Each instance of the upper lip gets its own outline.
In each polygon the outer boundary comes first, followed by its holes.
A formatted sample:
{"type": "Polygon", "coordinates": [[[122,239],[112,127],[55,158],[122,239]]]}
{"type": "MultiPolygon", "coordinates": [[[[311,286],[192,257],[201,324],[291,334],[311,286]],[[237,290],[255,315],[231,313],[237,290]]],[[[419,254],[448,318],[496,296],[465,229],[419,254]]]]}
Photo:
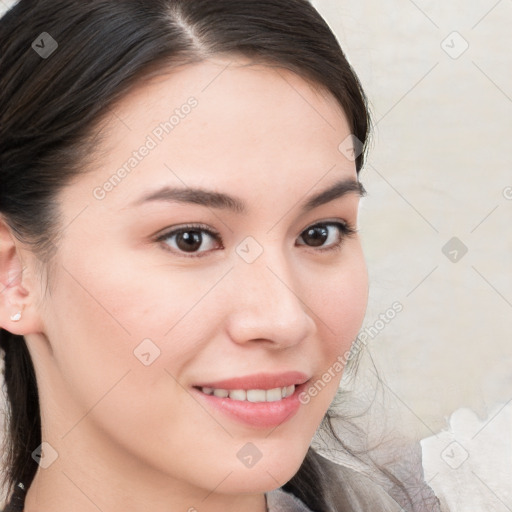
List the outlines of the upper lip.
{"type": "Polygon", "coordinates": [[[194,387],[205,387],[217,389],[233,390],[242,389],[248,390],[251,389],[258,389],[265,390],[294,385],[300,385],[310,379],[305,373],[297,371],[289,371],[277,374],[263,373],[254,374],[242,377],[233,378],[212,382],[196,384],[194,387]]]}

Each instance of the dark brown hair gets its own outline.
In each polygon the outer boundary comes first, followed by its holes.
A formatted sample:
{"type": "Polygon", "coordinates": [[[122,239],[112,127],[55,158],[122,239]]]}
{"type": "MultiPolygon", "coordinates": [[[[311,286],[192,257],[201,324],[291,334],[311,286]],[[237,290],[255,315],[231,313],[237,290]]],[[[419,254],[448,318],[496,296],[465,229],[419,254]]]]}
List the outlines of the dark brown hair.
{"type": "MultiPolygon", "coordinates": [[[[358,174],[362,167],[369,137],[370,117],[366,98],[360,83],[328,25],[307,0],[105,0],[20,0],[0,21],[0,213],[19,240],[30,245],[43,264],[50,262],[59,228],[54,197],[80,171],[81,166],[91,152],[97,123],[107,115],[112,106],[136,86],[156,72],[203,60],[209,56],[225,54],[249,57],[253,61],[289,69],[316,86],[323,88],[335,97],[347,117],[353,134],[365,146],[355,161],[358,174]],[[58,49],[44,59],[31,45],[43,33],[47,33],[58,43],[58,49]]],[[[11,490],[21,480],[28,489],[38,467],[30,455],[41,443],[41,426],[36,376],[24,338],[0,329],[0,346],[5,353],[5,379],[9,411],[8,420],[5,485],[11,490]]],[[[331,510],[320,457],[311,448],[297,474],[283,488],[299,497],[314,511],[331,510]]]]}

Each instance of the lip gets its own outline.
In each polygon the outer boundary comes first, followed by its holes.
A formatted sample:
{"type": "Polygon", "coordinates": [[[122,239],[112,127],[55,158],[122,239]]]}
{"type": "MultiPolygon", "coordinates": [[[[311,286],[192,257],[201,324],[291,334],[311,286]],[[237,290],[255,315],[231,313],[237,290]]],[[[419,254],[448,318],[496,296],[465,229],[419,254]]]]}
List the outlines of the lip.
{"type": "Polygon", "coordinates": [[[297,386],[306,382],[309,378],[305,373],[297,371],[290,371],[277,374],[262,373],[212,382],[195,384],[194,387],[208,387],[218,389],[234,390],[239,389],[257,389],[266,390],[293,385],[297,386]]]}
{"type": "MultiPolygon", "coordinates": [[[[206,408],[211,410],[214,416],[219,412],[231,419],[253,428],[274,428],[290,420],[299,410],[302,404],[299,399],[300,395],[308,385],[309,379],[304,381],[304,374],[300,374],[302,383],[297,385],[293,394],[281,400],[272,402],[258,402],[240,401],[227,398],[223,398],[205,394],[195,386],[191,390],[197,398],[206,408]]],[[[220,389],[229,389],[218,385],[227,383],[231,386],[232,381],[237,385],[243,381],[244,386],[230,389],[243,389],[246,382],[251,386],[259,383],[260,387],[248,387],[244,389],[273,389],[280,386],[275,384],[277,376],[263,378],[260,374],[257,378],[253,377],[241,379],[232,379],[215,383],[215,386],[198,386],[202,387],[216,387],[220,389]]],[[[294,372],[295,377],[290,383],[290,374],[281,374],[282,378],[288,379],[289,385],[293,384],[298,373],[294,372]]]]}

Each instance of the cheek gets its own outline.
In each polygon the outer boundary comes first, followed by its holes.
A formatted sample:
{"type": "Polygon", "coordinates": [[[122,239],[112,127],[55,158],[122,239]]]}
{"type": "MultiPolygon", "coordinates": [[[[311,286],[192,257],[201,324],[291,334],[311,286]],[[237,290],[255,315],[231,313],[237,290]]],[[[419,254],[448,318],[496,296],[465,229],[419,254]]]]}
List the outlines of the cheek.
{"type": "Polygon", "coordinates": [[[339,268],[318,277],[315,281],[315,290],[310,303],[315,304],[317,319],[317,324],[322,333],[321,337],[326,343],[329,350],[337,355],[345,351],[352,344],[360,329],[365,315],[368,298],[368,278],[366,266],[361,252],[357,250],[345,263],[340,263],[339,268]]]}
{"type": "MultiPolygon", "coordinates": [[[[93,275],[81,274],[79,267],[68,267],[69,272],[63,272],[52,296],[52,310],[47,334],[52,344],[52,386],[64,420],[58,425],[61,436],[70,431],[68,443],[81,434],[92,423],[125,446],[127,453],[134,449],[133,439],[142,439],[148,431],[155,432],[153,457],[158,458],[158,444],[162,444],[165,431],[155,431],[154,424],[166,426],[173,435],[165,439],[166,445],[179,452],[180,446],[175,446],[175,439],[179,438],[174,429],[183,429],[182,420],[176,417],[175,411],[186,404],[180,404],[178,400],[186,400],[178,383],[182,375],[182,370],[193,356],[193,344],[177,329],[176,343],[162,343],[161,331],[170,329],[184,314],[183,298],[174,304],[168,300],[173,291],[157,295],[150,282],[132,273],[124,274],[129,268],[111,267],[107,273],[96,267],[93,275]],[[154,312],[158,303],[168,314],[154,312]]],[[[137,445],[138,457],[145,457],[145,444],[137,445]]]]}
{"type": "Polygon", "coordinates": [[[151,386],[166,367],[177,377],[199,348],[197,344],[205,327],[213,324],[215,311],[205,308],[206,301],[201,300],[221,277],[222,272],[206,271],[201,275],[182,269],[149,265],[135,255],[123,254],[116,258],[112,251],[106,259],[105,252],[89,250],[86,257],[77,255],[63,259],[60,273],[54,284],[51,299],[47,334],[52,344],[54,362],[66,381],[73,384],[72,389],[81,395],[87,406],[127,372],[141,378],[137,393],[143,394],[144,385],[151,386]]]}
{"type": "MultiPolygon", "coordinates": [[[[118,264],[93,251],[87,251],[87,257],[62,258],[59,272],[52,284],[52,293],[48,300],[46,332],[51,344],[52,351],[51,355],[56,379],[64,381],[67,393],[74,396],[78,405],[86,410],[92,407],[107,390],[128,372],[135,374],[147,369],[134,352],[144,339],[155,338],[155,347],[158,342],[157,333],[151,328],[152,322],[147,320],[148,304],[154,293],[142,285],[144,276],[135,274],[134,268],[125,261],[118,264]]],[[[141,379],[151,379],[151,372],[146,372],[141,379]]]]}
{"type": "Polygon", "coordinates": [[[319,372],[316,376],[319,380],[311,391],[309,399],[315,402],[315,406],[322,410],[327,409],[335,395],[342,377],[348,354],[361,328],[365,315],[368,299],[368,274],[361,250],[354,250],[351,258],[347,257],[345,262],[329,275],[318,276],[315,287],[315,291],[309,294],[309,303],[314,311],[316,324],[318,328],[318,344],[316,349],[319,360],[319,372]]]}

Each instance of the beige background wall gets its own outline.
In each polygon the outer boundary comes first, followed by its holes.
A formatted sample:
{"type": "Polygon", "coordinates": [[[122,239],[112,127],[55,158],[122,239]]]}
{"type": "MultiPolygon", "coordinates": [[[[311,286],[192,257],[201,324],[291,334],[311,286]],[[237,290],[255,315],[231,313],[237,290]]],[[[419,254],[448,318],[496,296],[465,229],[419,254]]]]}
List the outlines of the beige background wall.
{"type": "Polygon", "coordinates": [[[361,227],[371,279],[371,299],[366,320],[370,325],[397,299],[405,308],[368,344],[390,392],[402,402],[401,420],[424,436],[445,427],[446,417],[459,407],[469,406],[484,418],[495,404],[512,400],[512,55],[511,51],[512,1],[435,1],[390,0],[383,2],[364,0],[318,0],[313,2],[336,32],[371,101],[376,127],[373,149],[361,179],[369,193],[362,206],[361,227]],[[455,245],[442,249],[454,236],[461,240],[455,245]],[[461,242],[467,247],[466,255],[460,250],[461,242]]]}
{"type": "MultiPolygon", "coordinates": [[[[336,32],[369,97],[376,125],[370,157],[361,178],[368,192],[361,209],[361,230],[370,273],[371,287],[366,326],[370,326],[398,300],[404,309],[372,338],[368,345],[390,393],[397,399],[402,427],[421,438],[445,428],[447,416],[460,407],[469,406],[484,419],[495,405],[512,400],[512,60],[511,52],[512,0],[451,1],[437,2],[426,0],[318,0],[313,2],[336,32]],[[459,239],[443,250],[452,237],[459,239]]],[[[0,1],[0,12],[12,2],[0,1]]]]}

